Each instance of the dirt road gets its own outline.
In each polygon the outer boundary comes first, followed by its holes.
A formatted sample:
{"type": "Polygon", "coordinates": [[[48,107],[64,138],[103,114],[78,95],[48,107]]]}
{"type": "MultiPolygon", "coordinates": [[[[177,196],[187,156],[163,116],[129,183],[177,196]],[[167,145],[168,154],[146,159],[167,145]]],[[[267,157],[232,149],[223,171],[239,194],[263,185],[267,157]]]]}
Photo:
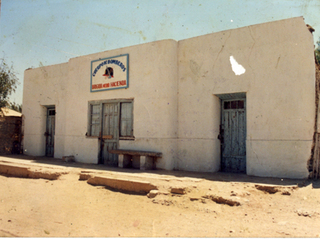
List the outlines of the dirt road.
{"type": "Polygon", "coordinates": [[[172,176],[149,174],[149,181],[159,187],[156,197],[150,198],[146,195],[130,194],[108,189],[101,186],[93,186],[84,181],[79,181],[79,171],[74,170],[62,175],[59,179],[55,180],[20,178],[0,176],[0,237],[10,236],[23,237],[320,237],[320,181],[312,182],[308,181],[303,184],[299,180],[300,188],[296,185],[294,180],[287,180],[249,177],[242,175],[217,173],[218,178],[214,178],[190,176],[172,176]],[[264,183],[273,183],[271,187],[264,183]],[[280,184],[274,186],[275,181],[280,184]]]}

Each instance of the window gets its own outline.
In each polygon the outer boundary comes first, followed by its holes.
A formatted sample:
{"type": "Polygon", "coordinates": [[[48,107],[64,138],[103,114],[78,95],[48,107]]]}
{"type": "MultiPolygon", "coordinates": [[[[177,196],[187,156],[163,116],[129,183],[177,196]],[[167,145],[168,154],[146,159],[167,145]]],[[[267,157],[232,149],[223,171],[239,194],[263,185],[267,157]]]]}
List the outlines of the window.
{"type": "Polygon", "coordinates": [[[91,118],[90,125],[90,136],[94,136],[98,137],[99,136],[100,124],[100,106],[99,104],[95,104],[90,106],[90,120],[91,118]]]}
{"type": "Polygon", "coordinates": [[[132,114],[133,116],[132,109],[132,103],[133,102],[129,103],[125,102],[127,103],[121,103],[120,106],[121,107],[120,112],[121,110],[120,119],[120,137],[133,137],[133,123],[132,114]]]}
{"type": "Polygon", "coordinates": [[[55,115],[55,109],[48,109],[48,116],[52,116],[55,115]]]}
{"type": "Polygon", "coordinates": [[[112,133],[117,133],[118,136],[112,136],[117,139],[124,140],[134,140],[133,131],[133,100],[129,100],[125,99],[126,100],[93,101],[89,102],[88,109],[88,127],[87,136],[96,137],[106,135],[106,131],[110,132],[110,130],[104,129],[102,128],[118,128],[111,131],[112,133]],[[104,113],[105,110],[107,106],[114,106],[114,109],[120,109],[120,111],[114,111],[111,115],[109,112],[104,113]],[[114,124],[115,121],[119,124],[114,124]],[[111,116],[112,120],[106,118],[110,118],[111,116]]]}
{"type": "Polygon", "coordinates": [[[236,100],[234,101],[224,101],[224,109],[244,109],[244,100],[236,100]]]}

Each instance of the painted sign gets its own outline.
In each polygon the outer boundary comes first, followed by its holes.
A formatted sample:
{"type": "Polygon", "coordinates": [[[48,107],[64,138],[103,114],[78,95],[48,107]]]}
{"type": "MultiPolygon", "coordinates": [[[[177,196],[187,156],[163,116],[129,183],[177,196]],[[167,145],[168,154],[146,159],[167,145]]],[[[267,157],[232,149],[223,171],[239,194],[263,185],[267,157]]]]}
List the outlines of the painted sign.
{"type": "Polygon", "coordinates": [[[121,55],[113,57],[96,60],[91,62],[91,83],[90,88],[91,92],[119,89],[122,88],[128,88],[128,54],[123,54],[125,55],[121,55]]]}

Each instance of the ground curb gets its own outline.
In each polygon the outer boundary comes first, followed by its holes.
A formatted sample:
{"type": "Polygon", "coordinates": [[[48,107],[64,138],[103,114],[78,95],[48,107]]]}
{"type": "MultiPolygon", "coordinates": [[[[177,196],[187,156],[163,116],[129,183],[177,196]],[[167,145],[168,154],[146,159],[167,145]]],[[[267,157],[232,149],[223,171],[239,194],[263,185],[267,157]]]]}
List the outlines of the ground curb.
{"type": "Polygon", "coordinates": [[[150,192],[152,190],[158,190],[157,186],[154,185],[149,182],[145,181],[133,180],[117,178],[114,178],[102,176],[95,176],[93,177],[88,179],[86,183],[96,186],[103,186],[107,187],[121,191],[131,192],[141,194],[146,194],[150,192]]]}
{"type": "Polygon", "coordinates": [[[8,176],[11,177],[28,178],[37,179],[41,178],[51,180],[57,180],[61,175],[65,174],[69,173],[65,171],[60,171],[54,170],[54,172],[48,171],[42,171],[42,168],[40,169],[28,167],[23,167],[10,164],[6,163],[0,163],[0,175],[8,176]]]}

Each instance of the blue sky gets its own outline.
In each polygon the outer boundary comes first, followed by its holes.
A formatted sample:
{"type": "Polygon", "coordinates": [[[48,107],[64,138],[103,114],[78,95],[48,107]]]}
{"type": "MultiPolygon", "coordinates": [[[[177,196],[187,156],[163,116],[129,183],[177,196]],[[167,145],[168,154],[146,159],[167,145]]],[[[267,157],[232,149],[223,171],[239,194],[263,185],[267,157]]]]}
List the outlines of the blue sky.
{"type": "Polygon", "coordinates": [[[314,37],[315,42],[320,38],[320,0],[201,0],[88,0],[1,0],[0,29],[0,58],[4,57],[8,63],[12,63],[20,81],[16,93],[11,96],[10,100],[22,104],[23,75],[25,69],[65,62],[74,57],[163,39],[172,39],[179,40],[210,33],[294,17],[303,16],[306,23],[315,28],[314,37]]]}

